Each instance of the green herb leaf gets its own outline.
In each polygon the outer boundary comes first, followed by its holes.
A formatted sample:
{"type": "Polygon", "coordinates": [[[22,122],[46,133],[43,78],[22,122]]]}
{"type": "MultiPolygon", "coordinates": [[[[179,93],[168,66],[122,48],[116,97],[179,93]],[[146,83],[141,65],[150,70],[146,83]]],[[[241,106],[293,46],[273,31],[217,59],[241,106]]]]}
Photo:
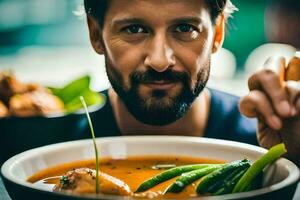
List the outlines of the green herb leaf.
{"type": "MultiPolygon", "coordinates": [[[[79,96],[82,96],[84,98],[87,105],[88,106],[96,105],[100,105],[104,103],[105,101],[104,96],[99,93],[89,90],[91,89],[87,89],[79,96]]],[[[65,109],[67,113],[71,113],[82,108],[82,103],[81,103],[79,98],[76,98],[72,100],[72,101],[65,105],[65,109]]]]}
{"type": "Polygon", "coordinates": [[[65,104],[67,104],[74,100],[74,99],[79,97],[85,90],[89,89],[90,85],[90,76],[86,75],[88,76],[84,76],[71,82],[62,88],[61,89],[57,88],[49,88],[52,92],[52,93],[60,98],[64,103],[65,104]]]}
{"type": "Polygon", "coordinates": [[[47,87],[52,93],[54,95],[60,98],[61,100],[60,96],[59,96],[62,89],[60,88],[51,87],[47,87]]]}
{"type": "Polygon", "coordinates": [[[69,178],[66,176],[61,176],[60,181],[61,184],[64,185],[69,184],[69,178]]]}
{"type": "Polygon", "coordinates": [[[82,108],[82,104],[79,97],[83,96],[88,107],[94,105],[100,105],[104,103],[105,101],[105,97],[101,94],[90,89],[90,76],[87,75],[73,81],[62,88],[48,87],[48,88],[54,95],[58,97],[64,102],[65,108],[65,112],[68,113],[72,113],[82,108]]]}

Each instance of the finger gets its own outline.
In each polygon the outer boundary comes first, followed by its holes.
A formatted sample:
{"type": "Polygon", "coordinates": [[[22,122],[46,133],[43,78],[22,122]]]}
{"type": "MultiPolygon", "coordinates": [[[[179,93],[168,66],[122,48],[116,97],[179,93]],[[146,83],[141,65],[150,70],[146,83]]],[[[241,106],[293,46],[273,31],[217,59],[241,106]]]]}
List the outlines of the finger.
{"type": "Polygon", "coordinates": [[[278,76],[273,70],[265,69],[254,74],[249,80],[249,89],[252,90],[260,90],[265,92],[271,101],[273,106],[278,114],[282,117],[287,117],[291,115],[292,106],[290,106],[289,99],[288,95],[283,86],[278,76]]]}
{"type": "Polygon", "coordinates": [[[275,72],[279,77],[280,82],[283,83],[285,81],[286,71],[285,67],[286,61],[284,57],[270,57],[264,64],[263,68],[265,69],[269,69],[275,72]]]}
{"type": "Polygon", "coordinates": [[[297,114],[299,114],[300,112],[300,97],[298,97],[296,101],[295,106],[297,110],[297,114]]]}
{"type": "Polygon", "coordinates": [[[296,81],[290,80],[286,82],[286,86],[285,87],[289,97],[291,103],[294,105],[300,94],[300,81],[296,81]]]}
{"type": "Polygon", "coordinates": [[[274,111],[272,106],[267,96],[262,92],[257,90],[252,90],[248,95],[241,99],[239,106],[239,109],[241,113],[248,117],[254,118],[252,117],[260,118],[261,116],[272,129],[277,130],[281,129],[282,125],[282,121],[281,120],[276,114],[274,111]]]}
{"type": "MultiPolygon", "coordinates": [[[[271,74],[271,70],[272,71],[279,76],[280,83],[283,84],[283,83],[285,79],[285,58],[283,57],[269,57],[265,63],[264,62],[263,68],[268,70],[271,74]]],[[[261,89],[262,89],[260,82],[258,80],[258,76],[260,72],[258,72],[255,74],[249,79],[248,84],[250,90],[261,89]]]]}
{"type": "Polygon", "coordinates": [[[281,143],[282,141],[281,135],[276,130],[275,132],[268,127],[265,123],[259,121],[258,126],[257,138],[260,145],[261,146],[268,149],[277,144],[281,143]]]}
{"type": "Polygon", "coordinates": [[[286,87],[285,85],[286,90],[288,93],[290,101],[294,106],[293,107],[292,113],[294,117],[298,112],[299,114],[299,109],[297,105],[297,100],[300,94],[300,56],[299,54],[300,52],[297,52],[293,58],[290,61],[286,70],[285,78],[286,82],[286,87]]]}
{"type": "Polygon", "coordinates": [[[293,57],[290,61],[286,70],[285,76],[285,80],[288,81],[288,80],[299,81],[300,79],[300,58],[295,56],[296,57],[293,57]]]}

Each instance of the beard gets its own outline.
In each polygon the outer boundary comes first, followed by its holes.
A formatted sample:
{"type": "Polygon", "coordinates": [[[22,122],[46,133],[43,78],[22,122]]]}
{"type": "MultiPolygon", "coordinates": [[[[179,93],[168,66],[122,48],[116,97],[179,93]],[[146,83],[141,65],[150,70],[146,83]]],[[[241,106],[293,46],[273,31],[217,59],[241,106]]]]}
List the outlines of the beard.
{"type": "Polygon", "coordinates": [[[129,76],[129,86],[125,87],[124,80],[121,74],[108,58],[109,57],[105,56],[106,69],[108,78],[113,88],[129,111],[137,120],[145,124],[152,125],[165,125],[173,123],[185,115],[195,100],[206,86],[210,71],[210,59],[199,69],[201,69],[198,73],[196,82],[192,86],[192,80],[188,73],[174,71],[170,68],[163,72],[158,72],[151,68],[143,72],[137,71],[133,71],[129,76]],[[165,81],[163,82],[182,84],[176,95],[169,95],[169,91],[157,89],[152,89],[149,96],[145,97],[140,94],[139,91],[141,84],[152,83],[156,81],[165,81]]]}

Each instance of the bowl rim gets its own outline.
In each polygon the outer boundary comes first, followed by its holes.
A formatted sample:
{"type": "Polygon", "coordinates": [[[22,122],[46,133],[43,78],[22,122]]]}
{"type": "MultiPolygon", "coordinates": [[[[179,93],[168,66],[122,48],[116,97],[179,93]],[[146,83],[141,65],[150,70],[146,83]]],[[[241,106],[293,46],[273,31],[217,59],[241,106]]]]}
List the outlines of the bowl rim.
{"type": "MultiPolygon", "coordinates": [[[[36,156],[45,153],[50,151],[48,150],[56,150],[67,148],[73,148],[77,146],[90,145],[91,139],[83,139],[74,141],[64,142],[48,145],[41,147],[35,148],[16,155],[9,159],[2,165],[1,170],[1,176],[8,181],[14,184],[41,192],[49,193],[61,196],[71,196],[64,193],[58,193],[37,187],[29,183],[24,180],[20,180],[15,177],[12,173],[12,168],[20,162],[29,158],[32,158],[36,156]]],[[[96,138],[97,143],[114,142],[119,141],[126,142],[133,141],[137,142],[141,141],[162,142],[184,142],[203,143],[216,145],[220,145],[229,147],[232,146],[254,151],[261,155],[267,152],[267,150],[261,147],[239,142],[217,139],[199,137],[183,136],[170,136],[145,135],[141,136],[118,136],[110,137],[96,138]]],[[[289,171],[289,175],[283,180],[275,184],[259,189],[241,193],[221,195],[219,196],[204,197],[200,197],[200,198],[204,200],[229,199],[238,199],[251,197],[253,196],[265,194],[272,191],[272,192],[276,191],[293,184],[299,181],[300,176],[300,172],[298,168],[295,164],[288,160],[284,158],[280,158],[277,162],[283,162],[289,171]]],[[[85,199],[96,199],[100,196],[90,195],[92,196],[86,195],[82,196],[77,194],[74,199],[78,197],[85,199]]],[[[101,197],[105,197],[107,199],[126,199],[119,196],[102,194],[101,197]]],[[[192,197],[188,199],[198,199],[198,197],[192,197]]]]}

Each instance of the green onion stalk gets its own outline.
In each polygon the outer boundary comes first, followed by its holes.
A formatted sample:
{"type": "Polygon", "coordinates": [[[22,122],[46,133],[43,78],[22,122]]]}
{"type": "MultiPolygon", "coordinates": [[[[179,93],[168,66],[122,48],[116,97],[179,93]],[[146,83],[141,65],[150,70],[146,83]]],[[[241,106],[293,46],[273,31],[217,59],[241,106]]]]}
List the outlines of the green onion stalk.
{"type": "Polygon", "coordinates": [[[94,130],[93,126],[88,110],[87,105],[83,96],[80,96],[80,99],[83,106],[85,110],[85,111],[88,121],[91,133],[94,147],[95,153],[96,171],[96,175],[95,179],[96,183],[96,193],[99,193],[100,188],[99,179],[99,162],[98,151],[95,138],[94,130]]]}

